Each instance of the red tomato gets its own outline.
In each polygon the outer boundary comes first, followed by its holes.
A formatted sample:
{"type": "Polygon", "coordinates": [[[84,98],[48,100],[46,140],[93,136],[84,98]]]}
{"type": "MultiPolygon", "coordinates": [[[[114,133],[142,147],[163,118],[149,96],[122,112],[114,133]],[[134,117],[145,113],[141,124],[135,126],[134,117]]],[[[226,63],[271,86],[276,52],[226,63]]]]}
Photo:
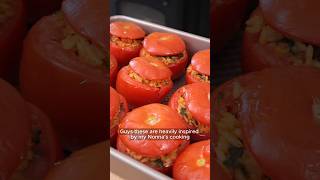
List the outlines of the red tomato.
{"type": "Polygon", "coordinates": [[[107,22],[106,18],[108,17],[108,9],[109,5],[108,1],[104,0],[64,0],[62,4],[62,11],[66,18],[72,27],[81,34],[106,50],[108,48],[107,39],[107,28],[103,25],[107,22]]]}
{"type": "Polygon", "coordinates": [[[26,103],[16,90],[4,81],[0,79],[0,112],[1,116],[0,127],[0,141],[5,143],[2,144],[0,163],[1,175],[2,179],[20,178],[25,179],[41,179],[46,175],[48,170],[58,159],[62,157],[62,153],[54,132],[49,120],[41,111],[34,106],[28,103],[26,103]],[[29,161],[24,170],[17,170],[21,163],[26,160],[29,161]],[[31,136],[35,129],[39,130],[38,138],[31,136]],[[30,152],[32,155],[32,159],[28,160],[30,152]],[[29,146],[31,142],[33,142],[33,147],[29,146]],[[40,143],[36,144],[37,140],[40,143]]]}
{"type": "Polygon", "coordinates": [[[30,23],[34,23],[35,22],[42,17],[45,16],[49,15],[60,9],[62,0],[45,0],[47,1],[39,0],[24,0],[26,5],[27,5],[28,15],[28,20],[30,23]]]}
{"type": "Polygon", "coordinates": [[[141,57],[137,57],[132,60],[129,65],[124,67],[119,71],[116,84],[116,88],[118,92],[124,96],[129,103],[134,105],[139,106],[151,103],[160,102],[171,89],[173,87],[173,83],[170,78],[171,72],[164,64],[157,60],[151,58],[141,57]],[[148,83],[155,81],[165,81],[168,83],[159,86],[159,87],[149,85],[148,83]],[[142,78],[147,80],[149,82],[141,82],[140,78],[134,79],[128,74],[132,74],[132,72],[136,73],[142,78]]]}
{"type": "Polygon", "coordinates": [[[213,45],[215,52],[217,52],[221,51],[224,46],[226,45],[227,41],[231,40],[234,35],[239,31],[245,15],[247,6],[248,4],[248,0],[223,0],[221,1],[217,0],[213,0],[215,1],[212,1],[211,10],[211,25],[213,40],[213,45]]]}
{"type": "Polygon", "coordinates": [[[39,107],[46,112],[51,119],[54,126],[57,131],[63,146],[64,147],[72,150],[97,142],[106,138],[106,124],[107,114],[105,113],[107,92],[106,81],[106,68],[95,67],[83,62],[81,58],[71,51],[63,48],[60,42],[63,38],[63,31],[64,27],[59,15],[52,15],[44,18],[37,23],[31,30],[25,40],[20,72],[20,85],[22,93],[28,100],[39,107]]]}
{"type": "MultiPolygon", "coordinates": [[[[122,152],[127,153],[127,148],[139,155],[149,158],[159,158],[163,156],[167,155],[180,147],[179,151],[176,153],[179,154],[183,150],[188,143],[188,141],[184,139],[167,139],[153,140],[149,139],[141,140],[131,140],[129,134],[121,133],[125,130],[129,130],[131,129],[135,130],[144,129],[152,130],[167,129],[167,130],[174,129],[176,130],[181,129],[186,129],[187,127],[186,123],[182,120],[176,112],[169,107],[165,105],[161,104],[150,104],[145,106],[137,108],[128,113],[124,118],[119,125],[119,131],[117,146],[118,150],[122,152]]],[[[150,164],[146,164],[158,170],[163,170],[164,167],[160,168],[156,168],[150,164]]],[[[170,134],[158,134],[154,134],[155,135],[165,135],[170,136],[170,134]]],[[[174,162],[176,157],[171,157],[174,162]]],[[[150,132],[144,135],[152,135],[150,132]]],[[[172,166],[169,166],[166,168],[170,168],[172,166]]]]}
{"type": "Polygon", "coordinates": [[[173,60],[174,62],[168,64],[164,60],[160,60],[162,61],[169,67],[172,72],[172,79],[175,79],[179,77],[184,73],[186,66],[188,62],[188,56],[186,50],[186,46],[183,40],[177,35],[170,33],[165,33],[155,32],[150,34],[144,39],[143,43],[143,47],[140,52],[140,56],[145,56],[159,58],[164,57],[169,58],[172,56],[176,56],[182,53],[182,57],[178,58],[180,59],[173,60]]]}
{"type": "Polygon", "coordinates": [[[189,128],[199,129],[200,133],[198,134],[192,134],[193,140],[202,140],[210,138],[210,85],[207,83],[192,83],[194,84],[189,84],[182,87],[177,90],[172,96],[169,102],[169,106],[179,113],[180,116],[188,123],[188,113],[193,120],[194,120],[197,125],[193,123],[189,123],[189,128]],[[184,100],[184,105],[182,105],[181,100],[181,96],[184,100]],[[202,130],[199,125],[206,126],[202,130]],[[185,110],[179,110],[183,108],[185,110]]]}
{"type": "MultiPolygon", "coordinates": [[[[17,74],[21,53],[21,49],[23,38],[25,34],[26,30],[26,16],[25,7],[22,0],[8,1],[1,2],[8,5],[8,9],[2,9],[2,13],[1,16],[3,16],[1,21],[0,32],[0,78],[3,78],[11,82],[16,84],[18,77],[18,72],[17,74]]],[[[7,7],[2,7],[5,8],[7,7]]]]}
{"type": "Polygon", "coordinates": [[[115,142],[117,129],[118,129],[118,124],[128,111],[128,106],[126,101],[123,96],[119,94],[111,87],[110,88],[110,134],[111,144],[114,144],[113,141],[115,142]],[[112,125],[114,124],[116,123],[116,124],[112,129],[112,125]],[[114,118],[118,118],[117,121],[117,122],[113,122],[117,119],[114,118]]]}
{"type": "Polygon", "coordinates": [[[106,152],[110,150],[106,148],[109,146],[107,142],[101,142],[101,143],[94,145],[78,151],[74,153],[69,157],[56,165],[48,174],[45,180],[86,180],[90,179],[95,180],[106,180],[109,176],[107,171],[106,171],[109,166],[109,156],[106,155],[106,152]]]}
{"type": "Polygon", "coordinates": [[[274,0],[261,0],[260,4],[264,17],[269,25],[288,36],[293,37],[302,41],[312,44],[320,45],[320,38],[318,34],[320,30],[320,22],[314,19],[316,17],[320,17],[319,7],[320,5],[320,1],[314,0],[295,1],[289,0],[280,0],[282,1],[274,0]]]}
{"type": "Polygon", "coordinates": [[[276,67],[249,74],[231,81],[221,87],[224,94],[221,106],[224,107],[229,103],[237,101],[239,104],[237,112],[238,118],[241,123],[245,143],[265,173],[272,179],[320,179],[320,172],[318,164],[319,158],[317,150],[320,148],[318,137],[320,131],[320,127],[318,121],[319,102],[318,98],[320,94],[320,87],[317,83],[320,77],[320,72],[316,68],[288,66],[289,67],[276,67]],[[235,99],[230,90],[232,87],[233,82],[237,82],[242,89],[239,97],[235,99]]]}
{"type": "Polygon", "coordinates": [[[28,109],[30,113],[31,119],[32,121],[33,129],[36,129],[39,136],[39,144],[35,145],[33,150],[34,154],[33,158],[31,162],[30,161],[28,167],[22,173],[24,177],[28,177],[28,179],[32,179],[36,180],[39,179],[39,180],[44,178],[49,170],[53,165],[56,161],[60,160],[63,156],[62,154],[62,150],[57,140],[57,137],[53,129],[50,121],[47,116],[32,104],[28,104],[28,109]]]}
{"type": "Polygon", "coordinates": [[[7,83],[0,79],[0,112],[1,116],[0,123],[0,138],[1,146],[0,161],[1,179],[9,179],[14,172],[22,161],[21,155],[25,155],[28,150],[28,146],[31,138],[31,122],[29,118],[29,114],[27,110],[25,102],[16,90],[7,83]]]}
{"type": "Polygon", "coordinates": [[[118,69],[118,65],[117,61],[113,55],[110,55],[110,85],[114,86],[116,80],[118,69]]]}
{"type": "MultiPolygon", "coordinates": [[[[263,44],[259,43],[259,40],[260,32],[256,32],[256,33],[245,31],[243,36],[242,59],[242,66],[245,72],[257,71],[266,68],[274,66],[290,65],[293,60],[290,57],[281,55],[280,53],[275,52],[274,48],[267,44],[263,44]]],[[[252,16],[258,16],[262,17],[261,9],[257,8],[253,13],[252,16]]]]}
{"type": "MultiPolygon", "coordinates": [[[[192,69],[192,70],[196,71],[201,74],[208,76],[210,81],[210,49],[208,49],[206,50],[199,51],[192,57],[191,62],[191,63],[188,68],[192,69]]],[[[186,82],[189,84],[198,82],[202,82],[201,79],[194,77],[190,72],[186,72],[186,82]]]]}
{"type": "Polygon", "coordinates": [[[179,155],[174,164],[173,169],[173,175],[174,179],[179,180],[195,180],[193,179],[209,180],[210,178],[210,140],[204,140],[206,141],[201,141],[190,145],[179,155]]]}
{"type": "MultiPolygon", "coordinates": [[[[143,39],[145,35],[144,31],[141,27],[136,24],[129,22],[125,22],[117,21],[119,22],[114,22],[110,24],[110,35],[114,36],[119,38],[128,39],[132,41],[138,40],[139,41],[143,39]]],[[[131,59],[136,57],[139,56],[140,49],[142,48],[142,42],[137,42],[140,44],[136,45],[132,44],[134,42],[126,42],[122,40],[119,39],[117,40],[126,44],[126,46],[122,46],[118,44],[111,40],[110,43],[110,51],[116,58],[117,59],[120,66],[124,66],[128,64],[131,59]]]]}

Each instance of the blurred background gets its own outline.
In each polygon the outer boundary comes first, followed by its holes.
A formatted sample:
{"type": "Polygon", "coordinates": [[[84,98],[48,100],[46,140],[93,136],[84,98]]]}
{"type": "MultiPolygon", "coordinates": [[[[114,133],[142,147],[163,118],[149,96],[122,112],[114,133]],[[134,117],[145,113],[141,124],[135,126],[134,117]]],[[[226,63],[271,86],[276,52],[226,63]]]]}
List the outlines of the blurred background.
{"type": "Polygon", "coordinates": [[[209,15],[209,10],[210,0],[203,0],[199,1],[193,0],[110,0],[110,16],[115,15],[124,15],[152,22],[170,27],[191,33],[206,37],[209,37],[210,32],[209,15]]]}

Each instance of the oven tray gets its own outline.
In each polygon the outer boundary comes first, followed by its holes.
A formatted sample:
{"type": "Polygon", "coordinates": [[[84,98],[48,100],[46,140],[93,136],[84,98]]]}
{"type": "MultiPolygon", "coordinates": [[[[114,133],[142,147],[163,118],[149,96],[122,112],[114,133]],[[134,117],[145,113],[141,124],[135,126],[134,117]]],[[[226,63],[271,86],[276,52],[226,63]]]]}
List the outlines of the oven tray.
{"type": "MultiPolygon", "coordinates": [[[[120,176],[125,179],[136,180],[142,180],[140,179],[149,180],[155,179],[162,180],[171,179],[171,178],[159,172],[152,169],[141,163],[122,153],[118,151],[112,147],[110,147],[110,170],[111,172],[120,176]]],[[[160,25],[129,17],[120,15],[110,16],[110,22],[117,21],[124,21],[133,22],[137,24],[143,28],[147,33],[154,32],[166,32],[173,33],[178,35],[185,41],[188,53],[190,59],[195,52],[206,49],[210,48],[210,39],[178,30],[160,25]]],[[[163,103],[167,103],[168,99],[175,90],[185,84],[185,78],[181,78],[173,82],[175,85],[168,95],[169,96],[165,97],[163,103]]]]}

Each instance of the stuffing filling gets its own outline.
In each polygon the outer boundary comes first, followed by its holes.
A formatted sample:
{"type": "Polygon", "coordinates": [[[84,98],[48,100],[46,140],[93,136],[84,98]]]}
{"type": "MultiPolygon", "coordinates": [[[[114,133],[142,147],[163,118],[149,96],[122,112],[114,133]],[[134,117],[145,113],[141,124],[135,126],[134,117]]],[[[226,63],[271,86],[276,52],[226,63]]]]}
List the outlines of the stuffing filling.
{"type": "Polygon", "coordinates": [[[186,106],[186,104],[185,100],[184,95],[181,95],[178,100],[178,109],[177,107],[178,112],[184,119],[187,123],[189,125],[198,129],[200,134],[206,134],[210,132],[210,125],[206,125],[199,122],[193,118],[190,112],[186,106]]]}
{"type": "Polygon", "coordinates": [[[61,41],[62,47],[67,50],[69,50],[79,57],[79,60],[84,63],[88,64],[95,67],[106,68],[107,60],[106,51],[101,47],[95,44],[91,41],[87,39],[80,34],[74,31],[65,21],[63,16],[60,12],[55,15],[58,17],[62,24],[63,38],[61,41]]]}
{"type": "Polygon", "coordinates": [[[141,162],[145,164],[154,168],[164,168],[171,167],[173,164],[178,155],[183,151],[187,144],[187,142],[186,141],[181,144],[180,144],[178,148],[168,154],[162,156],[156,157],[145,157],[135,152],[130,150],[131,149],[126,148],[126,153],[136,160],[141,162]]]}
{"type": "Polygon", "coordinates": [[[21,157],[22,161],[11,178],[11,180],[25,180],[26,178],[24,175],[24,171],[27,170],[27,169],[34,159],[38,156],[36,150],[36,146],[40,144],[41,136],[41,131],[39,128],[33,127],[32,139],[29,144],[27,153],[23,156],[21,157]]]}
{"type": "Polygon", "coordinates": [[[226,110],[221,110],[218,115],[216,122],[216,126],[218,130],[217,139],[218,137],[217,143],[215,146],[218,162],[231,174],[235,180],[266,180],[271,179],[263,173],[261,169],[255,160],[250,153],[246,148],[243,141],[243,137],[241,129],[241,125],[237,117],[238,117],[237,112],[240,104],[236,101],[233,105],[227,106],[226,110]]]}
{"type": "Polygon", "coordinates": [[[4,24],[8,19],[14,15],[14,11],[15,1],[9,0],[1,0],[0,3],[0,25],[4,24]]]}
{"type": "Polygon", "coordinates": [[[136,39],[122,38],[112,35],[111,36],[110,41],[120,47],[127,48],[134,48],[142,45],[142,40],[144,39],[136,39]]]}
{"type": "Polygon", "coordinates": [[[201,82],[211,83],[210,82],[210,76],[208,76],[204,74],[202,74],[195,70],[190,66],[187,68],[187,73],[192,74],[190,75],[201,82]]]}
{"type": "Polygon", "coordinates": [[[154,56],[149,53],[146,51],[145,50],[143,55],[147,57],[152,57],[157,59],[161,61],[166,65],[168,66],[169,65],[177,63],[183,59],[184,54],[182,53],[176,55],[168,56],[154,56]]]}
{"type": "Polygon", "coordinates": [[[134,80],[143,84],[145,84],[151,87],[160,88],[164,86],[167,86],[169,83],[169,79],[165,80],[149,80],[142,77],[137,73],[130,69],[129,72],[129,77],[130,77],[134,80]]]}
{"type": "Polygon", "coordinates": [[[287,37],[273,29],[273,28],[266,24],[262,16],[253,16],[245,23],[247,24],[246,31],[250,33],[259,33],[259,40],[258,40],[260,44],[267,45],[273,48],[276,52],[285,57],[290,57],[294,60],[291,63],[295,65],[312,65],[310,66],[320,67],[320,47],[305,43],[295,39],[287,37]]]}
{"type": "Polygon", "coordinates": [[[123,114],[125,111],[124,104],[122,103],[120,103],[120,107],[118,112],[117,113],[113,118],[112,125],[111,123],[111,128],[109,129],[112,129],[118,125],[120,122],[122,116],[123,118],[123,114]]]}

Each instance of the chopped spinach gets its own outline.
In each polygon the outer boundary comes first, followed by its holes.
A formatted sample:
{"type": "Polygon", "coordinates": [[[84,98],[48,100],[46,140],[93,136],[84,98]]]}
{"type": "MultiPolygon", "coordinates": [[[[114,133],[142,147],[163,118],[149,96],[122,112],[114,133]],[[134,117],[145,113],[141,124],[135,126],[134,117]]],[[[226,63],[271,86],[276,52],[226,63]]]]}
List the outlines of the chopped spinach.
{"type": "Polygon", "coordinates": [[[239,160],[242,156],[244,152],[244,149],[242,147],[238,147],[231,145],[228,150],[228,154],[226,160],[223,162],[225,166],[232,168],[238,167],[239,163],[239,160]]]}
{"type": "Polygon", "coordinates": [[[187,117],[187,109],[183,107],[181,107],[180,110],[180,114],[183,116],[187,117]]]}
{"type": "Polygon", "coordinates": [[[154,161],[154,164],[158,167],[163,168],[164,167],[163,163],[161,159],[158,159],[154,161]]]}

